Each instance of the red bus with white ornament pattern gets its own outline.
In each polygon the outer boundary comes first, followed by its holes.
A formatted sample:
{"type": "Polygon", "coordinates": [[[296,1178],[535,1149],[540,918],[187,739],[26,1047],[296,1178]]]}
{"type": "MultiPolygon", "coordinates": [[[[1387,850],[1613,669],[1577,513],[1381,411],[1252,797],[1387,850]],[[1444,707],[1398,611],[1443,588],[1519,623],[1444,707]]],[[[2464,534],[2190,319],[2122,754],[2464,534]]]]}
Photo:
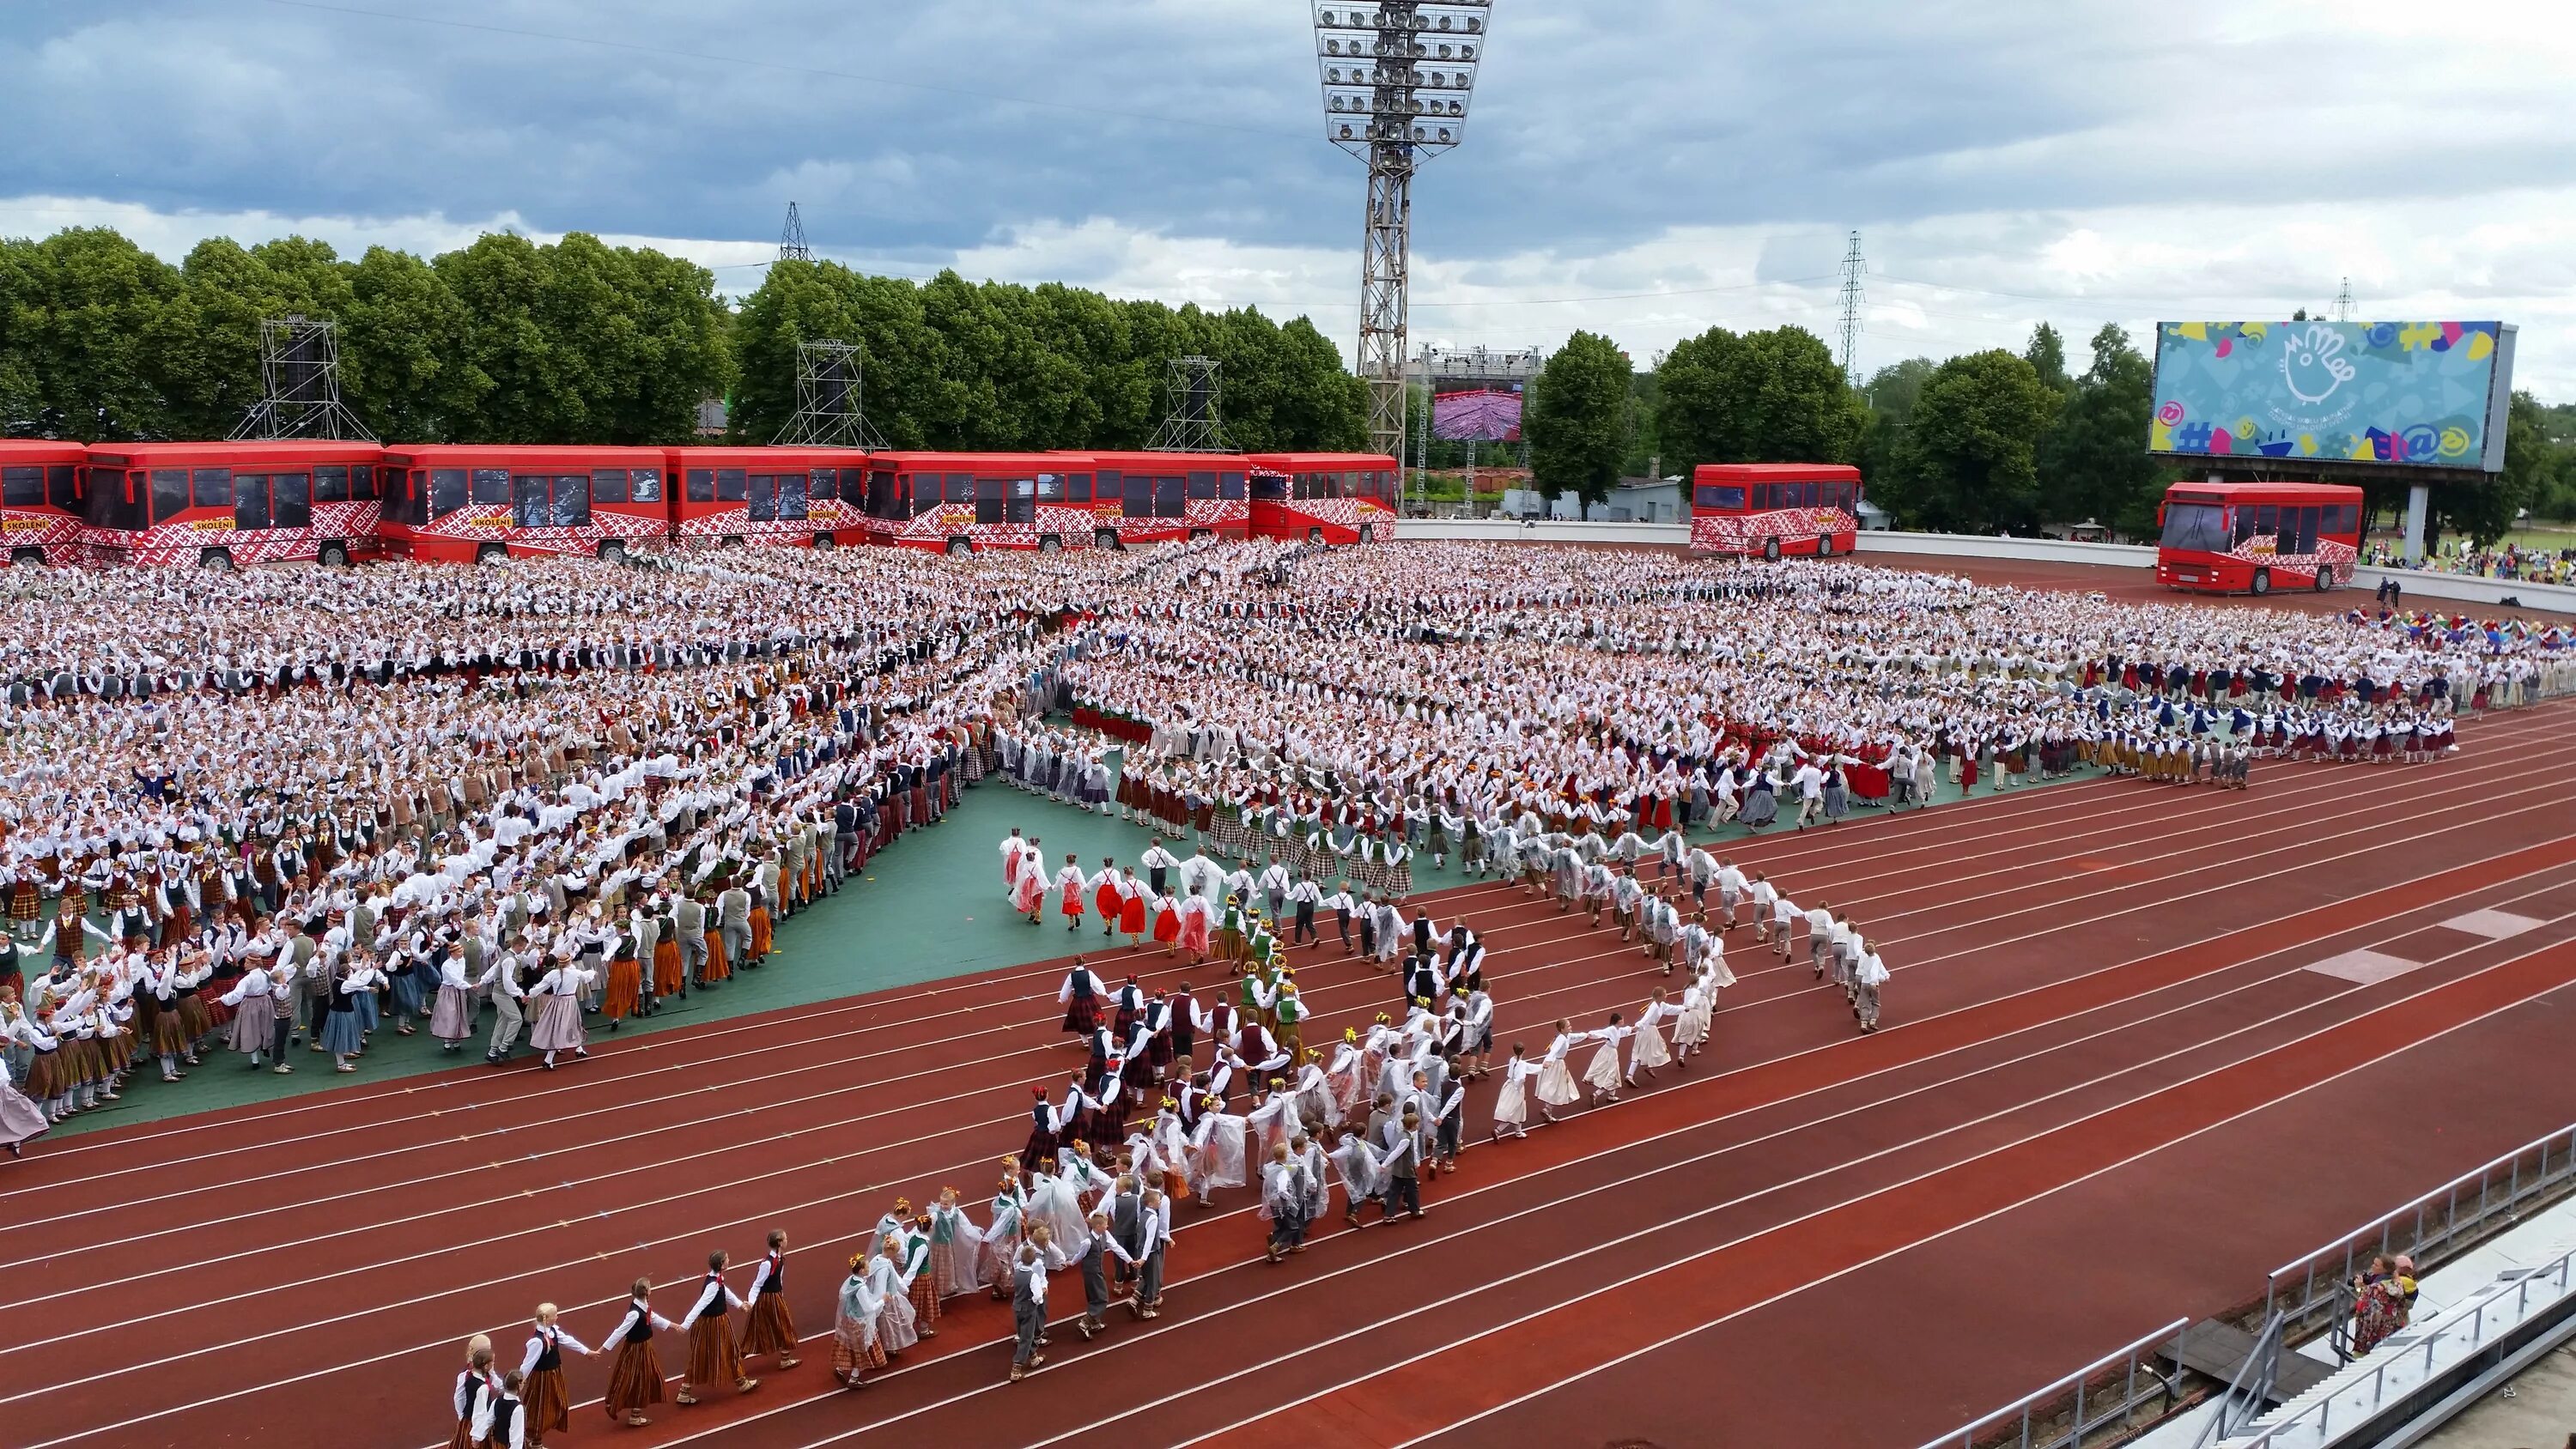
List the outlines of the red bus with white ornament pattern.
{"type": "Polygon", "coordinates": [[[951,553],[1022,548],[1049,552],[1115,541],[1120,497],[1114,490],[1097,497],[1096,468],[1088,455],[1073,453],[971,453],[879,452],[870,457],[863,535],[871,543],[951,553]]]}
{"type": "Polygon", "coordinates": [[[1386,455],[1335,453],[1284,453],[1251,456],[1251,532],[1261,538],[1336,544],[1383,541],[1395,538],[1397,492],[1401,474],[1396,460],[1386,455]]]}
{"type": "Polygon", "coordinates": [[[2284,587],[2324,592],[2351,582],[2361,539],[2363,490],[2356,486],[2287,482],[2178,482],[2170,486],[2160,511],[2161,534],[2157,558],[2157,581],[2179,591],[2265,595],[2284,587]]]}
{"type": "Polygon", "coordinates": [[[1690,501],[1691,551],[1696,554],[1720,554],[1777,559],[1786,556],[1828,556],[1851,553],[1856,545],[1857,517],[1862,492],[1859,470],[1846,465],[1764,463],[1760,464],[1701,464],[1694,471],[1690,501]]]}
{"type": "Polygon", "coordinates": [[[1095,544],[1103,546],[1143,545],[1212,535],[1239,540],[1251,536],[1247,460],[1243,455],[1112,451],[1087,454],[1095,473],[1095,544]]]}
{"type": "Polygon", "coordinates": [[[0,541],[6,544],[5,560],[10,563],[77,563],[85,557],[81,543],[84,521],[81,483],[88,459],[86,446],[78,442],[35,440],[0,440],[0,541]]]}
{"type": "Polygon", "coordinates": [[[666,489],[672,497],[671,527],[674,539],[683,548],[740,545],[830,546],[864,532],[863,509],[871,455],[862,450],[795,446],[749,447],[695,446],[666,449],[666,489]]]}
{"type": "Polygon", "coordinates": [[[667,548],[671,527],[664,449],[653,447],[462,445],[434,444],[387,447],[382,478],[384,545],[388,555],[438,562],[483,562],[505,558],[571,554],[616,559],[629,552],[667,548]]]}
{"type": "Polygon", "coordinates": [[[336,567],[380,552],[379,473],[383,449],[376,443],[295,439],[204,443],[167,442],[98,444],[89,448],[82,542],[92,560],[146,565],[233,568],[276,562],[318,562],[336,567]]]}

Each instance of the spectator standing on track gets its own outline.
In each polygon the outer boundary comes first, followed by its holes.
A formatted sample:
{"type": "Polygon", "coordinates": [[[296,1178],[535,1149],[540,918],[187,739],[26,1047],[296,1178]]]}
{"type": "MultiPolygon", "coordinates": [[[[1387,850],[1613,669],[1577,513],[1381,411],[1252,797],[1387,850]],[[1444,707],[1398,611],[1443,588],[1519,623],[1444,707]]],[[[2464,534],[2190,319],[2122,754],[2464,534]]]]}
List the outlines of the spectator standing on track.
{"type": "Polygon", "coordinates": [[[690,1365],[676,1402],[684,1406],[697,1403],[694,1390],[702,1385],[711,1388],[729,1379],[739,1393],[749,1393],[759,1381],[744,1374],[742,1360],[729,1312],[746,1306],[724,1281],[727,1254],[720,1250],[709,1253],[709,1267],[694,1305],[679,1325],[690,1334],[690,1365]]]}
{"type": "Polygon", "coordinates": [[[673,1330],[677,1325],[653,1311],[649,1303],[650,1279],[638,1277],[631,1286],[629,1309],[606,1343],[614,1346],[615,1354],[603,1405],[609,1417],[635,1427],[649,1422],[643,1410],[664,1400],[664,1375],[653,1340],[655,1333],[673,1330]]]}

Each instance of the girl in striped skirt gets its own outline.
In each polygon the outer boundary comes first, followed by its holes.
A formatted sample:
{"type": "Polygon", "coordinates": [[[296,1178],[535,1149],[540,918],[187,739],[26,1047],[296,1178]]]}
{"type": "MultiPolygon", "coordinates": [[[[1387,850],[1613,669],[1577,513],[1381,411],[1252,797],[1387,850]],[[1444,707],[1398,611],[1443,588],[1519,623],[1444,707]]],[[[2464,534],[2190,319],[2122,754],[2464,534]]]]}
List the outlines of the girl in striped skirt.
{"type": "Polygon", "coordinates": [[[637,1427],[648,1422],[643,1410],[663,1401],[664,1374],[652,1339],[655,1333],[671,1331],[676,1325],[652,1310],[649,1303],[650,1279],[640,1277],[632,1283],[630,1304],[616,1331],[605,1342],[615,1353],[603,1406],[609,1417],[637,1427]]]}

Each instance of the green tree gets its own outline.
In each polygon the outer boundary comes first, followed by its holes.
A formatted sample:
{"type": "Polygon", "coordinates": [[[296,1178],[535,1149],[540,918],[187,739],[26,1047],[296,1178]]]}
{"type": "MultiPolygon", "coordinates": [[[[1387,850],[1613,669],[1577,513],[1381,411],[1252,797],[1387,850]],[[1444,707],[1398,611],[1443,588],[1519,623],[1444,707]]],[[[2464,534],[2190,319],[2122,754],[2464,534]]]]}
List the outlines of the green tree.
{"type": "Polygon", "coordinates": [[[166,311],[178,304],[182,285],[177,271],[108,228],[77,228],[57,232],[37,245],[30,277],[34,289],[20,311],[37,377],[37,395],[48,432],[93,440],[172,437],[172,416],[164,401],[154,351],[166,311]]]}
{"type": "Polygon", "coordinates": [[[1736,335],[1718,327],[1676,345],[1657,370],[1655,425],[1667,471],[1682,471],[1702,462],[1847,462],[1856,458],[1867,419],[1865,405],[1850,392],[1842,372],[1822,340],[1799,327],[1736,335]]]}
{"type": "Polygon", "coordinates": [[[1930,358],[1915,357],[1882,367],[1870,379],[1863,390],[1869,405],[1875,413],[1897,424],[1903,424],[1908,420],[1923,383],[1937,366],[1930,358]]]}
{"type": "Polygon", "coordinates": [[[40,286],[41,260],[36,243],[28,239],[0,238],[0,434],[38,433],[44,426],[39,370],[43,357],[35,332],[40,286]]]}
{"type": "Polygon", "coordinates": [[[2072,385],[2064,407],[2038,447],[2037,464],[2041,478],[2041,510],[2047,517],[2066,522],[2096,520],[2132,537],[2150,533],[2168,470],[2146,452],[2152,409],[2152,366],[2118,325],[2105,324],[2092,339],[2092,364],[2072,385]]]}
{"type": "Polygon", "coordinates": [[[1578,330],[1547,360],[1531,387],[1524,418],[1524,432],[1530,444],[1533,481],[1549,500],[1571,491],[1588,504],[1606,501],[1619,476],[1633,424],[1629,359],[1606,337],[1578,330]]]}
{"type": "Polygon", "coordinates": [[[360,419],[389,441],[450,441],[454,420],[473,415],[490,379],[462,365],[459,356],[468,327],[465,310],[430,263],[413,254],[372,246],[350,271],[350,300],[339,320],[343,398],[360,419]]]}
{"type": "Polygon", "coordinates": [[[1904,519],[1938,530],[1979,533],[2030,528],[2038,522],[2039,488],[2035,451],[2063,401],[2024,358],[1999,349],[1955,357],[1939,365],[1924,383],[1902,437],[1893,445],[1881,502],[1904,519]]]}
{"type": "Polygon", "coordinates": [[[2043,321],[2036,325],[2023,355],[2043,383],[2063,393],[2072,391],[2073,383],[2067,371],[2066,351],[2063,337],[2050,323],[2043,321]]]}

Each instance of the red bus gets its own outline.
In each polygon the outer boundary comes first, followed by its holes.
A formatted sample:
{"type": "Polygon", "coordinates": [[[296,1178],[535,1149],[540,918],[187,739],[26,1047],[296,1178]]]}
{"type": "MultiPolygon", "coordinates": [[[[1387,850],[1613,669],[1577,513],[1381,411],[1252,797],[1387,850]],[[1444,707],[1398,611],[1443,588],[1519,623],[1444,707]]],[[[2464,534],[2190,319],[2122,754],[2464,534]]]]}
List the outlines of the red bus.
{"type": "Polygon", "coordinates": [[[1096,497],[1096,470],[1089,456],[1075,453],[967,453],[883,452],[871,456],[864,507],[864,539],[874,543],[956,553],[997,549],[1032,549],[1045,552],[1116,543],[1120,496],[1113,491],[1096,497]]]}
{"type": "Polygon", "coordinates": [[[870,455],[860,450],[818,447],[746,447],[694,446],[666,449],[666,491],[672,498],[672,534],[682,547],[748,544],[830,547],[863,531],[862,508],[870,455]]]}
{"type": "Polygon", "coordinates": [[[382,479],[384,551],[425,561],[477,562],[513,556],[576,554],[616,559],[633,550],[657,550],[668,545],[671,528],[664,450],[654,447],[458,445],[388,446],[382,479]]]}
{"type": "Polygon", "coordinates": [[[1282,453],[1251,457],[1251,530],[1262,538],[1341,544],[1390,540],[1395,536],[1399,464],[1390,456],[1340,453],[1282,453]]]}
{"type": "Polygon", "coordinates": [[[1139,451],[1086,454],[1096,473],[1094,543],[1111,547],[1153,543],[1216,534],[1233,540],[1250,537],[1247,458],[1238,454],[1203,454],[1139,451]]]}
{"type": "Polygon", "coordinates": [[[158,566],[189,565],[232,568],[272,562],[313,561],[338,566],[379,552],[380,512],[377,477],[383,449],[376,443],[300,440],[98,444],[89,449],[82,541],[94,560],[158,566]]]}
{"type": "Polygon", "coordinates": [[[2347,485],[2253,482],[2177,482],[2170,487],[2160,511],[2161,534],[2157,558],[2157,581],[2180,591],[2265,595],[2280,587],[2308,588],[2321,592],[2350,583],[2358,557],[2362,520],[2362,489],[2347,485]]]}
{"type": "Polygon", "coordinates": [[[1692,553],[1754,555],[1775,560],[1784,556],[1829,556],[1854,550],[1862,488],[1858,469],[1846,465],[1772,464],[1703,464],[1695,468],[1690,503],[1692,553]]]}
{"type": "Polygon", "coordinates": [[[35,440],[0,440],[0,540],[6,540],[8,563],[74,564],[85,558],[80,543],[84,522],[81,483],[88,457],[84,443],[35,440]]]}

